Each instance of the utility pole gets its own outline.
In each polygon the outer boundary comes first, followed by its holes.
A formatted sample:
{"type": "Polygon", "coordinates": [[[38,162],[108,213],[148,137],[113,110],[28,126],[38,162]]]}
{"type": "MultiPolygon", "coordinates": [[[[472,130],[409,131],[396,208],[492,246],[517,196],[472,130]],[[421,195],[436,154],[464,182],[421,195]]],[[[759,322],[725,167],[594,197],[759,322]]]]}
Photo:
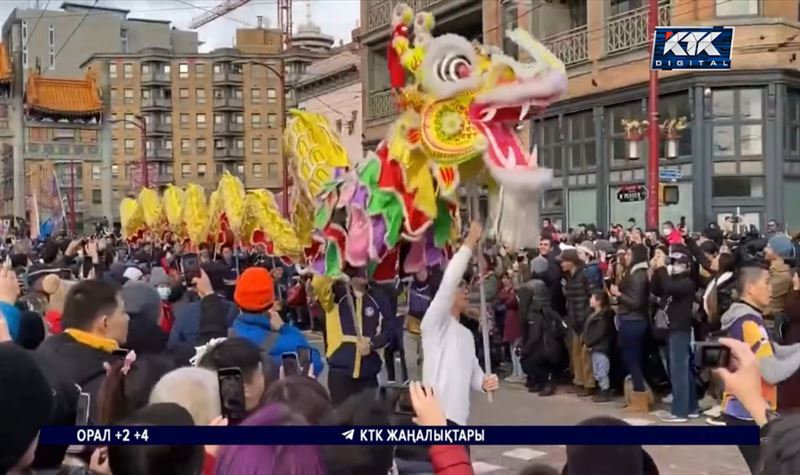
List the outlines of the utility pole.
{"type": "Polygon", "coordinates": [[[76,232],[76,219],[75,196],[76,189],[75,184],[75,160],[73,159],[69,161],[70,169],[70,192],[69,196],[70,216],[70,233],[74,236],[76,232]]]}
{"type": "Polygon", "coordinates": [[[147,157],[146,136],[147,118],[143,115],[139,115],[135,117],[139,119],[141,132],[142,154],[141,163],[142,161],[142,175],[145,189],[149,187],[149,173],[147,157]]]}
{"type": "MultiPolygon", "coordinates": [[[[648,164],[648,191],[646,207],[646,224],[648,229],[659,229],[659,171],[660,149],[658,119],[658,97],[659,91],[658,72],[651,68],[649,79],[648,118],[649,126],[648,131],[649,135],[648,164]]],[[[649,0],[648,23],[649,47],[652,55],[655,36],[655,30],[658,25],[659,6],[657,0],[649,0]]],[[[650,62],[652,65],[652,56],[650,62]]]]}

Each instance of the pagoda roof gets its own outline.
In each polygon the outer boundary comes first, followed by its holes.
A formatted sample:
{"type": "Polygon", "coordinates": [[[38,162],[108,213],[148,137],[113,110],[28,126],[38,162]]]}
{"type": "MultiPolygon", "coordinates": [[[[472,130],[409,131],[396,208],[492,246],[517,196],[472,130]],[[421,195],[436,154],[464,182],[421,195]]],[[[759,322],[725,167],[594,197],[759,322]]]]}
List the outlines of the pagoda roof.
{"type": "Polygon", "coordinates": [[[4,43],[0,42],[0,84],[6,84],[11,82],[12,76],[11,62],[9,57],[8,52],[4,43]]]}
{"type": "Polygon", "coordinates": [[[25,104],[28,109],[42,113],[78,117],[100,114],[104,108],[94,76],[89,71],[84,79],[72,79],[43,77],[40,73],[30,72],[25,93],[25,104]]]}

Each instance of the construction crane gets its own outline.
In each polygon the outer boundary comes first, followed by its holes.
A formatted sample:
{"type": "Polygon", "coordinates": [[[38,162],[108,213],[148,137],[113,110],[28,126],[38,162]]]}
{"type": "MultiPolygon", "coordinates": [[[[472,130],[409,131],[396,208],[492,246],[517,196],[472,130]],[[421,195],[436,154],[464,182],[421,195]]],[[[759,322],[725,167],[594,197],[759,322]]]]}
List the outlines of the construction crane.
{"type": "MultiPolygon", "coordinates": [[[[201,15],[192,19],[189,25],[189,29],[196,29],[209,23],[214,20],[227,14],[250,2],[252,0],[226,0],[215,7],[207,10],[201,15]]],[[[285,46],[288,40],[291,36],[292,22],[292,0],[277,0],[278,10],[278,24],[282,34],[282,38],[285,46]]]]}

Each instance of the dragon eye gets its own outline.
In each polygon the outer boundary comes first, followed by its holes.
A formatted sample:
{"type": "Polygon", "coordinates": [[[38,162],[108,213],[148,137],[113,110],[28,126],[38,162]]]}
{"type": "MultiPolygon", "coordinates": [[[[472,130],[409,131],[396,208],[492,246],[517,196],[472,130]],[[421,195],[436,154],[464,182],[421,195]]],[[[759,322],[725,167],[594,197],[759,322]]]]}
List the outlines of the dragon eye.
{"type": "Polygon", "coordinates": [[[468,58],[464,55],[448,54],[442,60],[439,64],[437,70],[437,76],[443,81],[457,81],[466,77],[469,76],[472,67],[468,58]]]}

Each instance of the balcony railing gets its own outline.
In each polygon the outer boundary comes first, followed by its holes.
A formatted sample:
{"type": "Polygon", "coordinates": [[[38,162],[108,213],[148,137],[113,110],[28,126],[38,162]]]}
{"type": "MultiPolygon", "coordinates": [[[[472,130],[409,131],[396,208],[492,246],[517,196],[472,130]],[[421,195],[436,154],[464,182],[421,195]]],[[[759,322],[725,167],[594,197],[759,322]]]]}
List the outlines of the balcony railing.
{"type": "Polygon", "coordinates": [[[244,129],[244,125],[240,123],[230,122],[225,121],[221,123],[214,123],[214,133],[217,134],[229,134],[227,133],[239,134],[243,133],[244,129]]]}
{"type": "MultiPolygon", "coordinates": [[[[395,5],[404,0],[372,0],[368,8],[367,17],[366,32],[370,32],[377,29],[388,27],[391,21],[392,15],[392,11],[395,5]]],[[[427,10],[444,0],[405,0],[404,2],[412,8],[415,13],[423,10],[427,10]]]]}
{"type": "Polygon", "coordinates": [[[147,134],[171,134],[171,124],[167,124],[162,122],[157,122],[155,123],[151,122],[147,122],[147,134]]]}
{"type": "Polygon", "coordinates": [[[77,157],[89,159],[97,159],[99,154],[99,149],[98,145],[80,144],[70,144],[46,142],[42,143],[33,143],[25,143],[25,153],[40,156],[44,156],[44,158],[75,158],[77,157]]]}
{"type": "Polygon", "coordinates": [[[568,67],[588,61],[588,30],[586,25],[548,37],[544,41],[545,45],[568,67]]]}
{"type": "Polygon", "coordinates": [[[150,97],[142,100],[141,106],[143,109],[148,108],[171,108],[171,99],[160,98],[150,97]]]}
{"type": "Polygon", "coordinates": [[[216,83],[241,83],[243,80],[243,76],[241,72],[226,71],[221,73],[215,73],[213,76],[213,81],[216,83]]]}
{"type": "Polygon", "coordinates": [[[173,156],[172,154],[172,150],[161,147],[156,147],[158,148],[152,149],[147,151],[147,155],[148,159],[161,160],[172,160],[173,156]]]}
{"type": "Polygon", "coordinates": [[[214,107],[218,108],[222,107],[243,108],[243,100],[240,98],[214,98],[214,107]]]}
{"type": "Polygon", "coordinates": [[[151,72],[147,73],[141,73],[141,81],[144,85],[144,83],[152,83],[156,82],[161,83],[170,83],[171,81],[170,75],[163,72],[151,72]]]}
{"type": "Polygon", "coordinates": [[[244,158],[244,149],[230,146],[223,148],[214,148],[214,158],[221,160],[240,160],[244,158]]]}
{"type": "Polygon", "coordinates": [[[367,120],[374,120],[394,115],[397,112],[395,104],[395,100],[391,90],[387,90],[383,91],[371,92],[368,97],[368,111],[367,120]]]}
{"type": "MultiPolygon", "coordinates": [[[[648,38],[648,6],[634,9],[611,16],[606,23],[606,54],[612,54],[634,50],[646,45],[648,38]]],[[[659,15],[658,22],[659,26],[670,25],[671,21],[671,9],[670,0],[661,0],[659,7],[659,15]]]]}

